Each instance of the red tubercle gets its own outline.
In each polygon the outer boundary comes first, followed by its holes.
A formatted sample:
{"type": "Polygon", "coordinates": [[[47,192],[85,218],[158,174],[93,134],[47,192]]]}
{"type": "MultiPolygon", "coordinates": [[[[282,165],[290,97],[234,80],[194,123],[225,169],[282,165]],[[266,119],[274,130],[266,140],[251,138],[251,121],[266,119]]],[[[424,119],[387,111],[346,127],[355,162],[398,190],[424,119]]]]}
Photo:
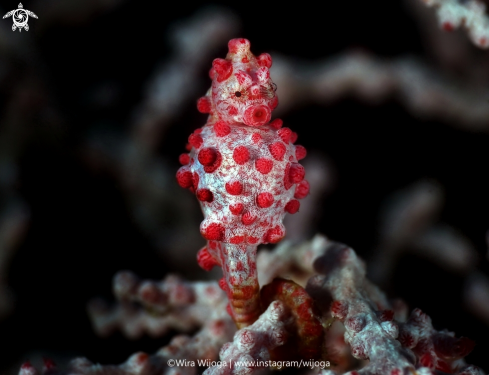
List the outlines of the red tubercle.
{"type": "Polygon", "coordinates": [[[197,254],[197,261],[200,267],[206,271],[210,271],[213,267],[219,265],[219,264],[209,252],[208,253],[207,247],[203,247],[197,254]]]}
{"type": "Polygon", "coordinates": [[[259,208],[266,208],[270,207],[273,203],[274,202],[274,198],[272,194],[268,192],[262,192],[257,195],[256,202],[259,208]]]}
{"type": "Polygon", "coordinates": [[[297,213],[300,207],[300,202],[297,200],[290,200],[285,206],[285,211],[291,214],[293,214],[297,213]]]}
{"type": "Polygon", "coordinates": [[[217,75],[217,80],[218,82],[222,82],[230,77],[233,71],[233,66],[231,62],[227,60],[220,58],[215,58],[212,64],[214,70],[217,75]]]}
{"type": "Polygon", "coordinates": [[[232,214],[237,215],[241,214],[243,212],[244,206],[242,203],[237,203],[229,205],[229,210],[230,210],[232,214]]]}
{"type": "Polygon", "coordinates": [[[288,144],[290,140],[292,133],[291,129],[286,127],[282,127],[284,128],[279,129],[277,133],[285,144],[288,144]]]}
{"type": "Polygon", "coordinates": [[[272,155],[273,158],[278,161],[282,161],[287,150],[285,144],[282,142],[275,142],[270,145],[269,146],[269,150],[272,155]]]}
{"type": "Polygon", "coordinates": [[[247,236],[246,240],[248,244],[256,244],[259,240],[259,238],[252,236],[247,236]]]}
{"type": "Polygon", "coordinates": [[[214,124],[214,131],[218,137],[222,137],[226,136],[230,134],[231,130],[230,126],[225,122],[223,121],[219,121],[214,124]]]}
{"type": "Polygon", "coordinates": [[[216,150],[216,158],[214,162],[212,164],[204,166],[204,171],[207,173],[211,173],[215,171],[216,169],[220,167],[222,161],[222,157],[220,152],[216,150]]]}
{"type": "Polygon", "coordinates": [[[243,146],[239,146],[234,149],[233,154],[233,159],[237,164],[242,165],[249,161],[250,157],[250,153],[247,147],[243,146]]]}
{"type": "Polygon", "coordinates": [[[277,226],[273,228],[269,230],[268,230],[265,236],[265,242],[271,243],[273,244],[277,243],[281,241],[285,235],[285,232],[281,226],[277,226]]]}
{"type": "Polygon", "coordinates": [[[231,242],[229,243],[235,244],[239,244],[243,242],[245,238],[245,236],[235,236],[231,237],[229,241],[231,242]]]}
{"type": "Polygon", "coordinates": [[[192,149],[192,145],[189,143],[187,143],[185,147],[185,148],[187,151],[191,151],[192,149]]]}
{"type": "Polygon", "coordinates": [[[205,166],[209,166],[216,162],[217,156],[217,151],[215,148],[211,147],[207,147],[200,150],[198,154],[198,159],[201,164],[205,166]]]}
{"type": "Polygon", "coordinates": [[[251,126],[260,126],[264,125],[270,121],[271,114],[271,110],[267,106],[263,105],[254,105],[247,108],[243,115],[243,120],[246,125],[251,126]]]}
{"type": "Polygon", "coordinates": [[[273,166],[273,161],[267,158],[260,158],[255,161],[255,166],[256,170],[262,174],[267,174],[272,170],[273,166]]]}
{"type": "Polygon", "coordinates": [[[183,188],[190,188],[192,185],[192,174],[188,169],[186,166],[180,168],[177,172],[176,176],[178,184],[183,188]]]}
{"type": "Polygon", "coordinates": [[[279,119],[276,119],[269,123],[269,126],[271,126],[271,127],[278,130],[279,129],[283,126],[283,120],[279,119]]]}
{"type": "Polygon", "coordinates": [[[225,229],[223,225],[218,223],[212,223],[207,226],[208,227],[201,229],[201,233],[205,239],[209,240],[222,241],[224,238],[225,233],[225,229]]]}
{"type": "Polygon", "coordinates": [[[272,65],[272,59],[269,53],[261,53],[257,58],[258,64],[263,67],[270,68],[272,65]]]}
{"type": "Polygon", "coordinates": [[[185,165],[189,164],[190,160],[190,158],[189,154],[185,153],[182,153],[179,157],[179,161],[181,165],[185,165]]]}
{"type": "Polygon", "coordinates": [[[204,97],[199,98],[197,102],[197,108],[199,112],[204,113],[206,114],[211,112],[211,103],[208,97],[204,96],[204,97]]]}
{"type": "Polygon", "coordinates": [[[225,188],[228,193],[235,196],[241,194],[243,190],[243,186],[241,182],[236,180],[232,181],[230,181],[225,184],[225,188]]]}
{"type": "Polygon", "coordinates": [[[224,277],[219,280],[218,284],[221,289],[222,290],[227,293],[229,292],[229,288],[227,283],[224,277]]]}
{"type": "Polygon", "coordinates": [[[254,223],[256,221],[257,217],[257,216],[250,212],[245,212],[243,215],[241,220],[244,225],[250,225],[254,223]]]}
{"type": "Polygon", "coordinates": [[[213,193],[208,189],[204,189],[198,189],[196,192],[196,196],[199,201],[203,202],[207,202],[209,203],[213,201],[214,197],[213,198],[213,193]]]}
{"type": "Polygon", "coordinates": [[[298,163],[292,163],[290,167],[289,174],[289,176],[290,182],[294,184],[299,183],[304,179],[305,175],[305,170],[303,166],[298,163]]]}
{"type": "Polygon", "coordinates": [[[234,116],[238,114],[238,109],[234,106],[230,105],[228,108],[228,113],[230,116],[234,116]]]}
{"type": "Polygon", "coordinates": [[[298,161],[304,159],[307,155],[307,151],[305,147],[301,145],[297,145],[296,147],[295,145],[295,151],[296,157],[298,161]]]}
{"type": "Polygon", "coordinates": [[[298,138],[298,134],[296,132],[292,132],[290,139],[290,141],[293,145],[297,140],[298,138]]]}
{"type": "Polygon", "coordinates": [[[259,143],[262,139],[262,136],[258,133],[254,133],[251,138],[252,138],[252,142],[255,144],[259,143]]]}
{"type": "Polygon", "coordinates": [[[239,85],[245,87],[245,88],[250,87],[253,83],[252,77],[247,73],[243,71],[239,71],[235,73],[236,80],[238,81],[239,85]]]}
{"type": "Polygon", "coordinates": [[[202,137],[198,134],[193,133],[189,136],[188,140],[190,145],[197,149],[200,148],[203,142],[203,141],[202,137]]]}
{"type": "Polygon", "coordinates": [[[294,196],[294,198],[298,199],[302,199],[306,197],[309,193],[310,187],[309,183],[307,180],[303,180],[296,186],[296,190],[294,196]]]}

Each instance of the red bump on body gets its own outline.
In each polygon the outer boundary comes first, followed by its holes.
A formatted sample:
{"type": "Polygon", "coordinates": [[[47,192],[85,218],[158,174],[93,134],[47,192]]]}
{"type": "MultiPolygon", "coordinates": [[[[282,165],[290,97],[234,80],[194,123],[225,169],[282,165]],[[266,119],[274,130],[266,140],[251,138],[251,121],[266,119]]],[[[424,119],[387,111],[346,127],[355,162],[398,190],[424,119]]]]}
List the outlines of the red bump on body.
{"type": "Polygon", "coordinates": [[[234,180],[235,181],[230,181],[225,184],[225,188],[228,193],[232,195],[239,195],[242,193],[243,187],[242,183],[240,181],[234,180]]]}
{"type": "Polygon", "coordinates": [[[269,127],[270,126],[275,129],[279,129],[281,128],[283,124],[283,120],[279,119],[277,119],[273,120],[273,121],[269,123],[269,127]]]}
{"type": "Polygon", "coordinates": [[[214,126],[214,131],[218,137],[223,137],[229,134],[230,134],[231,130],[230,126],[225,122],[223,121],[218,121],[214,126]]]}
{"type": "Polygon", "coordinates": [[[214,69],[214,70],[217,75],[217,80],[218,82],[222,82],[227,79],[231,76],[233,70],[233,66],[231,62],[221,58],[215,58],[212,64],[214,69]]]}
{"type": "Polygon", "coordinates": [[[246,125],[251,126],[260,126],[265,124],[270,121],[271,114],[271,110],[267,106],[263,105],[255,105],[248,107],[245,111],[243,115],[243,121],[246,125]]]}
{"type": "Polygon", "coordinates": [[[262,140],[262,136],[258,133],[254,133],[252,136],[252,142],[256,144],[262,140]]]}
{"type": "Polygon", "coordinates": [[[227,283],[224,277],[219,280],[218,284],[221,289],[222,290],[227,293],[228,291],[229,293],[229,288],[227,283]]]}
{"type": "Polygon", "coordinates": [[[259,239],[257,237],[251,236],[247,236],[247,243],[251,244],[255,244],[257,243],[259,239]]]}
{"type": "Polygon", "coordinates": [[[273,203],[274,202],[274,198],[272,194],[268,192],[263,192],[259,194],[258,195],[256,200],[258,207],[262,208],[266,208],[270,207],[273,203]]]}
{"type": "Polygon", "coordinates": [[[269,159],[265,158],[260,158],[255,161],[255,166],[256,170],[262,174],[267,174],[272,170],[273,166],[273,161],[269,159]]]}
{"type": "Polygon", "coordinates": [[[244,240],[244,236],[235,236],[231,237],[229,241],[231,242],[229,243],[235,244],[239,244],[243,242],[244,240]]]}
{"type": "Polygon", "coordinates": [[[197,254],[197,261],[200,267],[206,271],[210,271],[214,266],[219,265],[219,264],[214,258],[208,251],[206,247],[203,247],[197,254]]]}
{"type": "Polygon", "coordinates": [[[184,153],[179,156],[179,161],[182,165],[186,165],[189,164],[190,160],[190,158],[189,154],[185,153],[184,153]]]}
{"type": "Polygon", "coordinates": [[[285,206],[285,211],[291,214],[295,214],[299,210],[300,206],[300,202],[297,200],[290,200],[285,206]]]}
{"type": "Polygon", "coordinates": [[[262,53],[258,57],[257,56],[258,64],[263,67],[270,68],[272,65],[272,59],[269,53],[262,53]]]}
{"type": "Polygon", "coordinates": [[[306,197],[309,193],[310,186],[307,180],[303,180],[296,186],[296,190],[294,196],[294,198],[298,199],[302,199],[306,197]]]}
{"type": "Polygon", "coordinates": [[[285,233],[281,226],[276,226],[268,231],[265,236],[265,241],[271,243],[278,243],[285,235],[285,233]]]}
{"type": "Polygon", "coordinates": [[[298,138],[298,134],[296,132],[292,132],[290,140],[291,143],[295,143],[296,142],[298,138]]]}
{"type": "Polygon", "coordinates": [[[289,172],[289,179],[291,183],[297,183],[301,182],[304,178],[305,174],[305,170],[303,166],[298,163],[292,163],[289,172]]]}
{"type": "Polygon", "coordinates": [[[198,134],[193,133],[189,136],[188,140],[191,145],[195,148],[197,149],[200,148],[203,142],[203,141],[202,137],[198,134]]]}
{"type": "Polygon", "coordinates": [[[286,147],[284,143],[280,142],[275,142],[269,145],[269,150],[275,160],[280,161],[282,161],[286,151],[286,147]]]}
{"type": "Polygon", "coordinates": [[[290,128],[285,127],[280,129],[279,129],[277,133],[285,144],[287,144],[289,143],[292,132],[290,128]]]}
{"type": "Polygon", "coordinates": [[[206,148],[201,149],[198,154],[198,159],[201,164],[205,166],[209,166],[213,164],[216,161],[217,157],[217,153],[215,148],[210,147],[206,147],[206,148]]]}
{"type": "Polygon", "coordinates": [[[196,192],[196,196],[199,201],[205,202],[209,202],[209,203],[213,201],[213,193],[208,189],[198,189],[196,192]]]}
{"type": "Polygon", "coordinates": [[[257,219],[256,215],[253,214],[249,212],[245,212],[242,217],[242,220],[241,220],[244,225],[249,225],[253,224],[256,220],[257,219]]]}
{"type": "Polygon", "coordinates": [[[221,241],[224,239],[225,229],[223,225],[218,223],[210,223],[206,228],[201,231],[201,233],[205,239],[210,240],[221,241]]]}
{"type": "Polygon", "coordinates": [[[228,114],[232,116],[234,116],[238,114],[238,109],[234,106],[229,106],[228,109],[228,114]]]}
{"type": "Polygon", "coordinates": [[[307,151],[305,147],[301,145],[297,145],[296,147],[295,145],[295,151],[296,157],[298,161],[304,159],[307,155],[307,151]]]}
{"type": "Polygon", "coordinates": [[[207,173],[211,173],[215,171],[216,169],[220,167],[222,161],[222,157],[220,152],[218,151],[216,151],[216,158],[214,162],[210,165],[205,165],[204,167],[204,171],[207,173]]]}
{"type": "Polygon", "coordinates": [[[247,147],[243,146],[239,146],[234,149],[233,154],[233,159],[237,164],[242,165],[246,163],[250,158],[250,153],[247,147]]]}
{"type": "Polygon", "coordinates": [[[204,96],[204,97],[199,98],[197,102],[197,108],[199,112],[204,113],[210,113],[211,111],[211,103],[208,97],[204,96]]]}
{"type": "Polygon", "coordinates": [[[229,205],[229,210],[230,210],[232,214],[237,215],[241,214],[244,208],[244,205],[241,203],[237,203],[229,205]]]}
{"type": "Polygon", "coordinates": [[[187,167],[181,167],[177,172],[176,176],[178,184],[183,188],[190,188],[192,185],[192,174],[188,169],[187,167]]]}

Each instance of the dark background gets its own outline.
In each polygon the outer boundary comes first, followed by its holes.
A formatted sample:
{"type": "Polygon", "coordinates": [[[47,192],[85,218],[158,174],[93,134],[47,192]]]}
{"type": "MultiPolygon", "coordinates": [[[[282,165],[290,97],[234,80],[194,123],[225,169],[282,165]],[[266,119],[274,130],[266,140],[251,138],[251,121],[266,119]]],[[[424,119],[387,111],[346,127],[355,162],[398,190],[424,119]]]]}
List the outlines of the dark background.
{"type": "MultiPolygon", "coordinates": [[[[93,333],[85,311],[87,301],[96,295],[111,299],[111,278],[118,270],[129,269],[146,278],[161,278],[168,270],[164,259],[153,248],[150,241],[131,220],[118,182],[108,174],[95,173],[84,164],[78,151],[87,134],[102,127],[121,132],[127,130],[135,107],[141,101],[144,87],[158,63],[168,58],[172,51],[166,37],[171,23],[192,15],[205,4],[127,0],[110,12],[97,14],[80,24],[67,22],[53,25],[41,34],[36,32],[36,19],[29,22],[32,47],[36,49],[40,69],[68,126],[60,137],[32,139],[21,156],[18,191],[31,209],[30,227],[11,263],[7,279],[16,296],[15,311],[0,323],[0,372],[38,352],[46,356],[85,356],[95,363],[120,363],[136,351],[155,352],[168,338],[130,341],[117,334],[101,340],[93,333]],[[90,105],[89,95],[100,82],[109,82],[117,87],[118,96],[107,106],[100,108],[90,105]]],[[[489,135],[463,131],[437,121],[422,121],[412,116],[393,98],[379,105],[369,105],[354,99],[345,99],[327,107],[311,106],[292,112],[284,119],[288,126],[299,133],[301,142],[310,150],[321,150],[334,163],[338,182],[334,191],[325,201],[321,218],[316,224],[319,232],[350,245],[366,258],[377,243],[379,209],[388,195],[422,178],[437,180],[445,188],[446,202],[441,219],[470,239],[481,256],[480,268],[488,275],[485,234],[489,228],[487,162],[489,158],[489,135]]],[[[242,22],[241,36],[248,38],[255,53],[275,51],[309,61],[329,57],[352,47],[360,47],[386,59],[411,54],[428,58],[415,21],[400,2],[335,1],[322,3],[320,8],[299,2],[291,6],[238,2],[221,3],[235,12],[242,22]]],[[[411,308],[418,307],[430,315],[437,329],[447,329],[477,341],[477,347],[467,360],[489,371],[487,335],[489,328],[465,309],[462,303],[463,280],[414,255],[406,255],[396,271],[389,295],[403,297],[411,308]]],[[[203,125],[206,116],[198,114],[192,101],[158,147],[160,154],[178,169],[178,158],[192,129],[203,125]]],[[[15,2],[1,1],[2,10],[14,9],[15,2]]],[[[2,91],[2,111],[6,106],[6,97],[2,91]]],[[[227,47],[223,46],[219,56],[224,57],[227,47]]],[[[35,9],[37,15],[42,18],[42,9],[35,9]]],[[[24,1],[24,7],[29,10],[30,2],[24,1]]]]}

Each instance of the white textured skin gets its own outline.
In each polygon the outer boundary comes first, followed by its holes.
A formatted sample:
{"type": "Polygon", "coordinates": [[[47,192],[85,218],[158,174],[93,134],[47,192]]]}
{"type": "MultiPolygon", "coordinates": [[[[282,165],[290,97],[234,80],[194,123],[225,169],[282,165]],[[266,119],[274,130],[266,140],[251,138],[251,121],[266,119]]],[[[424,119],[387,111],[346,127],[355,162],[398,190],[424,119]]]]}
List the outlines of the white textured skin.
{"type": "Polygon", "coordinates": [[[214,200],[210,202],[200,202],[205,218],[201,225],[201,232],[211,223],[222,223],[226,228],[224,242],[229,242],[229,238],[236,236],[250,236],[257,237],[260,242],[269,229],[278,226],[285,232],[282,222],[285,215],[284,207],[293,198],[295,191],[295,184],[286,191],[284,184],[284,179],[286,167],[290,162],[297,162],[295,154],[295,148],[290,142],[286,148],[286,152],[282,161],[275,160],[268,149],[268,145],[278,141],[282,142],[275,129],[265,126],[257,128],[239,124],[230,125],[231,133],[224,137],[217,137],[214,132],[212,126],[205,126],[201,134],[204,141],[201,148],[210,147],[216,148],[222,154],[222,162],[220,167],[212,173],[206,173],[202,165],[198,162],[195,148],[189,155],[195,160],[189,169],[199,174],[198,189],[207,188],[213,193],[214,200]],[[242,215],[233,215],[229,209],[229,205],[240,202],[245,206],[243,213],[248,210],[259,218],[252,224],[248,225],[242,224],[241,219],[242,215]],[[250,160],[242,165],[238,165],[233,159],[233,150],[239,146],[246,146],[250,153],[250,160]],[[255,169],[255,160],[261,158],[267,158],[273,161],[273,169],[265,176],[255,169]],[[268,191],[275,197],[272,206],[265,208],[258,207],[256,203],[257,194],[268,191]],[[243,185],[243,193],[237,196],[226,193],[225,184],[234,180],[240,181],[243,185]],[[255,133],[262,135],[262,140],[255,144],[251,139],[255,133]]]}

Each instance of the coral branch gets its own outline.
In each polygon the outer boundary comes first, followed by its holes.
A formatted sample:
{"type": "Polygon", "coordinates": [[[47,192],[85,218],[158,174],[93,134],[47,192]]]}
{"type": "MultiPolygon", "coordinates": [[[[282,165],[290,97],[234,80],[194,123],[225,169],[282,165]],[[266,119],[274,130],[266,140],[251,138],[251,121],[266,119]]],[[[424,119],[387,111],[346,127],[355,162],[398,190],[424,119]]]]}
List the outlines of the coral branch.
{"type": "Polygon", "coordinates": [[[222,315],[215,307],[220,306],[224,311],[226,304],[226,299],[216,282],[185,282],[170,274],[162,282],[141,281],[132,273],[125,271],[117,274],[114,279],[114,293],[121,302],[110,309],[103,301],[95,300],[89,306],[88,310],[95,330],[102,335],[107,335],[119,328],[129,337],[136,338],[146,333],[156,337],[164,334],[170,329],[177,329],[181,331],[188,331],[207,324],[209,320],[221,319],[222,315]]]}
{"type": "Polygon", "coordinates": [[[264,367],[259,363],[271,360],[270,359],[269,351],[285,343],[287,339],[287,335],[284,325],[286,314],[286,310],[282,303],[278,301],[274,301],[255,323],[248,327],[240,330],[235,334],[233,342],[225,344],[220,351],[220,359],[226,366],[214,366],[207,369],[203,374],[207,375],[251,374],[264,367]]]}
{"type": "Polygon", "coordinates": [[[419,309],[415,309],[406,323],[403,323],[404,317],[387,300],[384,294],[365,278],[365,266],[352,249],[337,243],[330,243],[323,256],[319,257],[314,263],[315,270],[324,276],[317,275],[310,280],[307,287],[308,292],[315,298],[332,302],[331,307],[331,315],[344,323],[345,331],[345,342],[350,345],[353,356],[361,360],[369,360],[368,364],[353,374],[402,374],[408,371],[423,373],[431,373],[435,370],[459,374],[472,373],[482,374],[481,370],[473,366],[467,367],[461,358],[470,352],[474,342],[465,338],[455,339],[454,334],[446,331],[439,332],[433,329],[430,318],[419,309]]]}
{"type": "Polygon", "coordinates": [[[485,4],[481,1],[477,0],[460,1],[456,0],[420,0],[430,7],[435,7],[440,27],[446,31],[451,31],[462,26],[467,30],[470,40],[477,46],[484,49],[489,48],[489,18],[487,17],[485,4]]]}

